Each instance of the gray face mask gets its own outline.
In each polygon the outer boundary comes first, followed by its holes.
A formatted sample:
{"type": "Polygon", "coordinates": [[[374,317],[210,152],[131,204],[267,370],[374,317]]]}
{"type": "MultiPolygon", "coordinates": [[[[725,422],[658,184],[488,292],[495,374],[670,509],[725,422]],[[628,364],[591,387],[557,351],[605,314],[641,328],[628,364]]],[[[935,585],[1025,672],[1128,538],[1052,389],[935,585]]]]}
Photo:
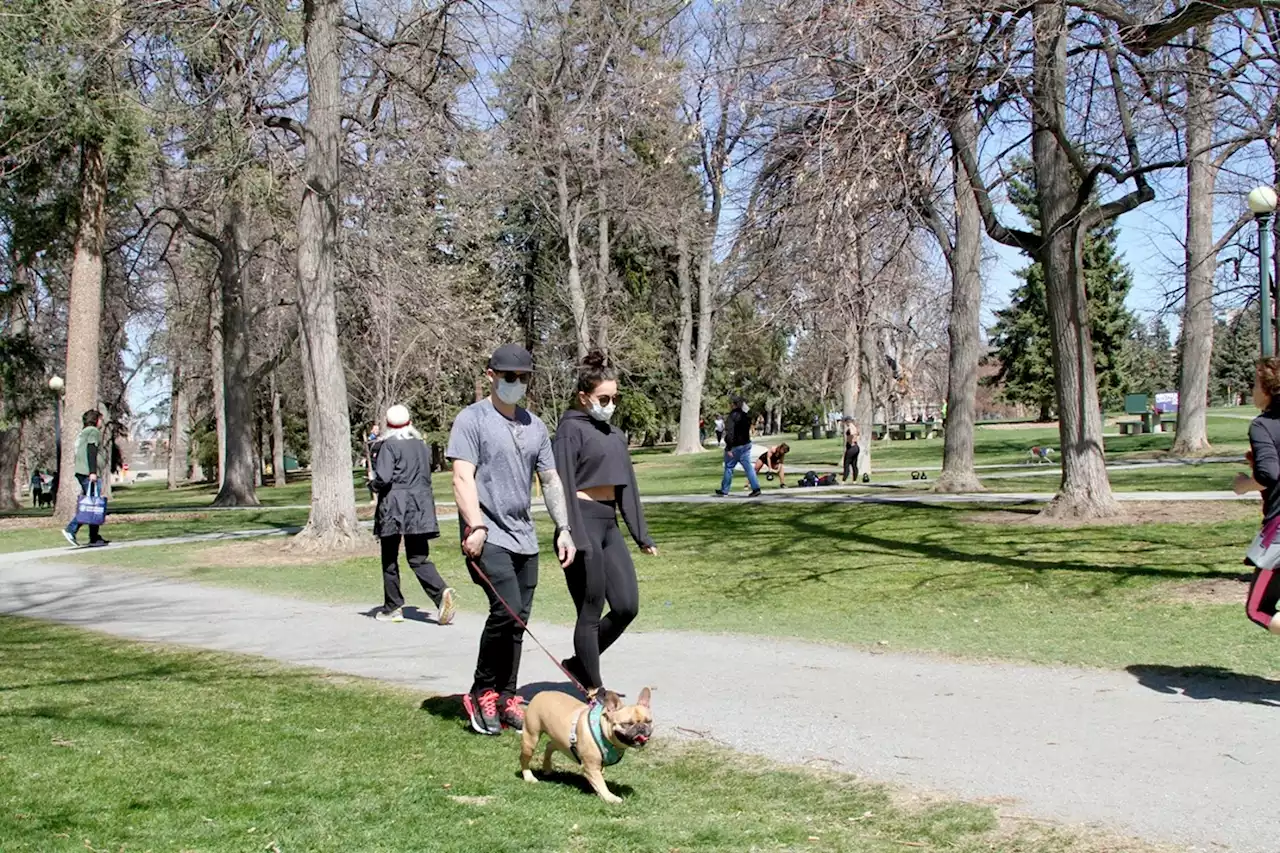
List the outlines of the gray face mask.
{"type": "Polygon", "coordinates": [[[527,389],[527,383],[523,382],[508,382],[504,379],[499,379],[497,383],[496,390],[497,395],[501,401],[509,405],[516,405],[524,396],[527,389]]]}

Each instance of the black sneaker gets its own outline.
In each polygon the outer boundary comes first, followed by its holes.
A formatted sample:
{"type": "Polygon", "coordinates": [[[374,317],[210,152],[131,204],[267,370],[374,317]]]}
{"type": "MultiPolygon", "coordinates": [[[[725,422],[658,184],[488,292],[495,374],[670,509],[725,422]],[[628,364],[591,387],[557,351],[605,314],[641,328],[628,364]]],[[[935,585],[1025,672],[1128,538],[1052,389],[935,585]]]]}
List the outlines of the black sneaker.
{"type": "Polygon", "coordinates": [[[513,694],[508,694],[500,697],[499,708],[499,718],[501,726],[523,733],[524,725],[524,719],[523,698],[513,694]]]}
{"type": "Polygon", "coordinates": [[[89,541],[89,547],[104,547],[110,544],[109,540],[102,538],[97,538],[99,539],[89,541]]]}
{"type": "Polygon", "coordinates": [[[715,494],[722,497],[728,496],[728,493],[726,491],[719,489],[715,490],[715,494]]]}
{"type": "Polygon", "coordinates": [[[487,689],[478,694],[470,693],[463,695],[463,705],[469,717],[470,724],[474,732],[486,735],[501,735],[502,725],[498,712],[499,695],[495,690],[487,689]]]}
{"type": "Polygon", "coordinates": [[[569,673],[571,677],[577,681],[577,686],[582,690],[586,691],[587,677],[578,658],[574,656],[561,661],[561,666],[569,673]]]}
{"type": "Polygon", "coordinates": [[[750,498],[755,498],[761,496],[762,493],[760,489],[755,489],[750,492],[748,496],[750,498]]]}

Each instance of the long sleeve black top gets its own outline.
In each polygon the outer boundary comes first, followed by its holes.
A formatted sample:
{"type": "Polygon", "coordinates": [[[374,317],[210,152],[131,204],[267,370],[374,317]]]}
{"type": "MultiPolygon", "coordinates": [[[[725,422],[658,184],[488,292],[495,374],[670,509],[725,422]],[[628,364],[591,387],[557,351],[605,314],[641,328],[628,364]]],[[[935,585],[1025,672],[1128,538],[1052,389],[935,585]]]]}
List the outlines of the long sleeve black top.
{"type": "Polygon", "coordinates": [[[1253,458],[1253,478],[1262,488],[1264,524],[1280,516],[1280,462],[1280,405],[1273,405],[1269,410],[1256,417],[1250,424],[1249,437],[1253,458]]]}
{"type": "Polygon", "coordinates": [[[621,515],[637,545],[643,548],[654,545],[647,528],[625,434],[620,429],[604,422],[597,421],[581,410],[569,409],[558,423],[553,446],[557,473],[563,485],[567,499],[569,520],[575,545],[580,551],[589,552],[592,546],[587,539],[576,491],[603,486],[613,486],[621,515]]]}

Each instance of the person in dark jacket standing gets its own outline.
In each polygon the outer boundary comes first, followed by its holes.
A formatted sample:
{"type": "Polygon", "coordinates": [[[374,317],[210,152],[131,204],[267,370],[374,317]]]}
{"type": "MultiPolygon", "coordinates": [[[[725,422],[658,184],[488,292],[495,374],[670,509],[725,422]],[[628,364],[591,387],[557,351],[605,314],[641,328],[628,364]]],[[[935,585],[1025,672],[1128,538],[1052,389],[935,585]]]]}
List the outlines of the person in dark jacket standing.
{"type": "MultiPolygon", "coordinates": [[[[99,411],[92,409],[84,412],[82,416],[82,430],[78,433],[75,445],[75,476],[79,484],[82,495],[87,495],[97,486],[99,465],[99,452],[102,440],[101,434],[102,416],[99,411]]],[[[64,537],[74,546],[78,546],[77,534],[81,525],[73,519],[63,531],[64,537]]],[[[99,525],[89,525],[89,545],[95,547],[105,546],[110,543],[99,535],[99,525]]]]}
{"type": "Polygon", "coordinates": [[[1277,605],[1280,600],[1280,517],[1280,358],[1270,357],[1259,360],[1252,399],[1262,413],[1251,422],[1249,430],[1250,449],[1246,458],[1252,469],[1252,476],[1238,473],[1234,485],[1237,495],[1256,490],[1262,493],[1263,522],[1260,530],[1247,552],[1245,563],[1255,566],[1255,574],[1246,598],[1246,612],[1249,619],[1270,632],[1280,634],[1280,619],[1276,619],[1277,605]]]}
{"type": "Polygon", "coordinates": [[[735,467],[741,465],[746,473],[751,490],[749,497],[758,497],[761,492],[751,456],[751,423],[748,415],[749,407],[739,395],[733,395],[731,399],[732,409],[729,414],[726,424],[724,464],[724,472],[721,487],[715,494],[726,497],[730,492],[735,467]]]}
{"type": "Polygon", "coordinates": [[[618,399],[617,377],[601,353],[589,354],[579,369],[575,408],[569,409],[560,420],[553,443],[556,468],[565,489],[570,526],[577,551],[574,562],[563,570],[577,613],[574,635],[575,656],[561,663],[579,682],[590,700],[603,695],[600,657],[622,634],[639,612],[639,591],[635,566],[616,522],[619,509],[634,541],[645,554],[656,555],[658,550],[648,533],[625,433],[610,424],[618,399]],[[602,615],[606,602],[610,613],[602,615]]]}
{"type": "Polygon", "coordinates": [[[429,556],[429,541],[439,535],[432,488],[430,449],[410,421],[410,415],[406,406],[394,405],[386,413],[387,431],[379,443],[371,485],[379,497],[374,520],[374,534],[380,539],[384,592],[384,608],[374,616],[380,621],[402,622],[404,601],[400,588],[398,558],[402,539],[407,562],[436,608],[438,625],[447,625],[452,621],[456,608],[454,590],[446,585],[429,556]]]}

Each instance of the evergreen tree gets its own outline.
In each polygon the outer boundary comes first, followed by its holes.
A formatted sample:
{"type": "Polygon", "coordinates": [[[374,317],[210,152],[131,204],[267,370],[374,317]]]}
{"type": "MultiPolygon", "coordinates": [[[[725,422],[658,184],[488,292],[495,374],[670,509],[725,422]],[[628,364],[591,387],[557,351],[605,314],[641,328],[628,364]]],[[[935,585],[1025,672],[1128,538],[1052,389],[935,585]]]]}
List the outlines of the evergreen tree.
{"type": "Polygon", "coordinates": [[[1256,362],[1260,355],[1259,315],[1256,304],[1238,313],[1231,319],[1220,319],[1215,323],[1214,342],[1211,364],[1211,394],[1214,399],[1232,406],[1248,402],[1255,378],[1256,362]]]}
{"type": "Polygon", "coordinates": [[[1150,394],[1175,389],[1177,385],[1176,359],[1170,332],[1162,318],[1156,317],[1148,324],[1137,323],[1127,344],[1127,373],[1130,378],[1129,391],[1150,394]]]}
{"type": "MultiPolygon", "coordinates": [[[[1054,404],[1054,379],[1043,267],[1036,261],[1016,273],[1023,283],[1015,290],[1009,307],[998,312],[990,334],[1001,370],[989,382],[1002,386],[1001,397],[1012,403],[1038,407],[1041,419],[1047,419],[1054,404]]],[[[1136,318],[1123,305],[1132,284],[1132,276],[1117,250],[1118,230],[1109,222],[1094,228],[1084,240],[1083,262],[1099,396],[1104,407],[1118,407],[1129,384],[1124,355],[1136,318]]],[[[1035,231],[1039,230],[1036,190],[1028,163],[1022,162],[1019,176],[1010,180],[1009,197],[1035,231]]]]}

